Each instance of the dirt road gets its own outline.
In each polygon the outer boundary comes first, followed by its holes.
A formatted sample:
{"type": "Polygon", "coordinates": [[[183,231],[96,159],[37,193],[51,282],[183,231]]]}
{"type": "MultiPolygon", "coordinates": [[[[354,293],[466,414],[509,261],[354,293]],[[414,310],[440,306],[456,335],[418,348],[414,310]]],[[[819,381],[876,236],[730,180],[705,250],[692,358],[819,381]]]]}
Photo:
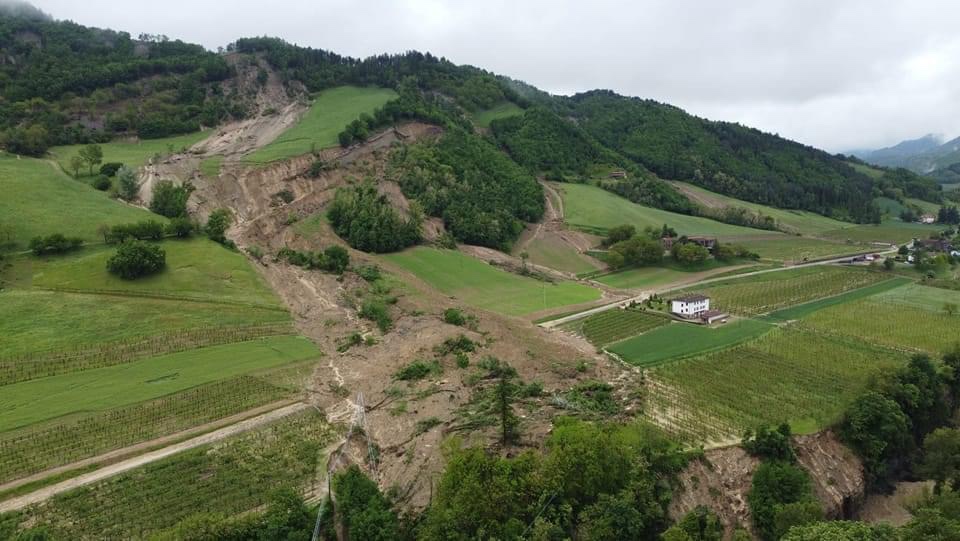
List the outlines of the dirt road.
{"type": "Polygon", "coordinates": [[[0,513],[18,510],[30,505],[44,501],[58,494],[97,482],[133,469],[194,448],[216,442],[278,420],[312,407],[308,404],[299,402],[270,412],[176,444],[122,461],[92,472],[46,487],[25,495],[0,502],[0,513]]]}

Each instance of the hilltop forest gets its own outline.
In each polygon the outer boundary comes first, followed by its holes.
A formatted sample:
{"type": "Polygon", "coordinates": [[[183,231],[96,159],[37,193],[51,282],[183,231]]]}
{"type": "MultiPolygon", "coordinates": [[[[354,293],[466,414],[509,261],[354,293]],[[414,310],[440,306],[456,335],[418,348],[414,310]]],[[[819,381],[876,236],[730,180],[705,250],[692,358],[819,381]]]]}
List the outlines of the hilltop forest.
{"type": "MultiPolygon", "coordinates": [[[[160,35],[138,36],[53,20],[37,11],[0,18],[0,141],[9,152],[40,157],[52,145],[98,142],[125,135],[153,138],[194,131],[248,115],[248,98],[228,83],[236,68],[230,59],[236,54],[261,55],[287,84],[315,92],[339,85],[374,85],[396,89],[401,96],[361,123],[348,126],[340,140],[347,144],[364,138],[368,131],[408,117],[464,129],[474,142],[446,144],[440,147],[469,145],[473,154],[493,146],[503,149],[526,173],[528,191],[536,195],[532,178],[538,175],[560,180],[603,179],[603,186],[636,202],[689,214],[695,206],[662,179],[686,181],[739,199],[789,209],[802,209],[852,222],[872,223],[880,220],[873,198],[893,194],[939,202],[939,188],[933,181],[905,171],[889,172],[878,180],[856,170],[846,159],[747,127],[697,118],[673,106],[599,90],[568,97],[551,96],[525,85],[471,66],[461,66],[427,53],[414,52],[357,59],[324,50],[294,46],[276,38],[243,38],[218,53],[160,35]],[[488,137],[470,130],[472,114],[504,102],[528,109],[525,115],[493,121],[488,137]],[[628,171],[627,179],[604,179],[611,168],[628,171]]],[[[470,201],[468,210],[443,204],[435,195],[451,189],[437,178],[430,190],[406,183],[405,191],[429,195],[430,214],[444,217],[461,239],[499,247],[513,239],[517,220],[537,219],[540,210],[521,200],[508,210],[511,219],[495,218],[489,189],[470,201]],[[460,217],[466,212],[482,222],[468,227],[460,217]]],[[[458,185],[477,185],[481,178],[516,179],[525,175],[511,166],[499,165],[469,170],[450,162],[458,185]]]]}

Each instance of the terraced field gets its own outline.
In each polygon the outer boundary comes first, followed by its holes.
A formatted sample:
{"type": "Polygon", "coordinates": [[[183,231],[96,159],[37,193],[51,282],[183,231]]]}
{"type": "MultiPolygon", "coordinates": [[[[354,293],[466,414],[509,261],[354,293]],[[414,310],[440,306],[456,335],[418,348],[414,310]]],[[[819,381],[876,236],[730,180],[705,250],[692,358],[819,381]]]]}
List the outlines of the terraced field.
{"type": "Polygon", "coordinates": [[[573,322],[561,328],[582,334],[590,342],[596,346],[601,347],[651,330],[669,324],[671,320],[663,314],[657,314],[631,309],[615,309],[599,313],[579,321],[573,322]]]}

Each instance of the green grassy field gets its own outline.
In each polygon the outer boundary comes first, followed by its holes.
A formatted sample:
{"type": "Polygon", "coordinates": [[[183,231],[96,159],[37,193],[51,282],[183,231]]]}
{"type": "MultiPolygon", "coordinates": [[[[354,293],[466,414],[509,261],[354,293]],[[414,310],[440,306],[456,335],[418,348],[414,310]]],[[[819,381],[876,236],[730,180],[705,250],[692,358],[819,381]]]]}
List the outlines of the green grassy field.
{"type": "Polygon", "coordinates": [[[278,308],[282,306],[278,298],[239,252],[230,250],[219,244],[204,238],[185,240],[165,240],[158,244],[166,251],[167,267],[161,273],[136,280],[124,280],[106,271],[106,263],[115,251],[112,247],[105,246],[91,247],[71,254],[41,258],[31,257],[26,260],[32,271],[32,286],[39,288],[59,288],[83,290],[168,294],[196,300],[237,302],[258,306],[278,308]]]}
{"type": "Polygon", "coordinates": [[[789,421],[795,431],[801,433],[813,432],[833,423],[845,408],[862,390],[870,379],[881,370],[904,363],[905,356],[841,338],[795,329],[776,329],[757,339],[726,350],[665,365],[653,370],[648,388],[646,412],[652,417],[669,416],[680,422],[674,428],[675,434],[688,441],[716,441],[735,436],[762,423],[773,424],[789,421]]]}
{"type": "Polygon", "coordinates": [[[562,328],[576,332],[582,335],[593,345],[600,347],[667,325],[671,322],[670,318],[652,313],[634,310],[613,309],[593,315],[584,319],[562,326],[562,328]]]}
{"type": "Polygon", "coordinates": [[[862,299],[876,295],[893,293],[900,295],[900,291],[911,287],[905,285],[913,283],[909,279],[900,277],[891,279],[836,295],[805,303],[769,313],[763,318],[776,321],[788,321],[802,318],[822,309],[862,299]]]}
{"type": "Polygon", "coordinates": [[[239,305],[193,302],[184,302],[180,300],[70,293],[32,290],[9,290],[0,293],[0,337],[0,356],[18,355],[95,346],[104,343],[198,328],[290,322],[290,315],[284,310],[260,309],[239,305]]]}
{"type": "Polygon", "coordinates": [[[595,186],[583,184],[564,183],[556,185],[562,196],[564,208],[565,220],[570,226],[594,232],[602,231],[618,225],[629,224],[636,226],[640,230],[648,226],[660,229],[665,223],[674,228],[680,235],[693,235],[730,236],[741,237],[778,235],[772,232],[725,224],[704,218],[684,215],[635,204],[615,194],[595,186]]]}
{"type": "Polygon", "coordinates": [[[918,207],[926,213],[936,216],[940,209],[942,205],[918,199],[912,198],[907,198],[906,201],[908,203],[914,205],[918,207]]]}
{"type": "Polygon", "coordinates": [[[754,320],[742,319],[720,325],[708,326],[677,322],[653,330],[639,336],[622,341],[607,349],[631,364],[644,367],[654,366],[671,360],[730,347],[734,345],[759,336],[773,328],[770,324],[754,320]]]}
{"type": "Polygon", "coordinates": [[[409,271],[443,293],[454,296],[477,307],[511,315],[522,315],[546,309],[594,301],[601,297],[598,289],[571,282],[548,283],[501,270],[484,262],[456,251],[417,247],[383,257],[389,261],[409,271]]]}
{"type": "Polygon", "coordinates": [[[875,300],[882,302],[888,302],[906,306],[928,310],[934,312],[944,312],[945,305],[952,304],[960,306],[960,291],[930,287],[914,283],[903,287],[889,290],[875,296],[875,300]]]}
{"type": "Polygon", "coordinates": [[[321,452],[337,434],[319,413],[308,410],[267,426],[236,436],[215,444],[194,449],[91,485],[61,494],[44,503],[29,507],[11,519],[15,524],[40,526],[48,531],[51,539],[148,539],[183,520],[199,513],[235,516],[262,508],[276,489],[287,488],[304,492],[324,481],[323,466],[327,457],[321,452]]]}
{"type": "Polygon", "coordinates": [[[839,294],[890,279],[890,275],[858,268],[823,266],[816,266],[763,274],[748,277],[731,279],[709,284],[704,287],[692,287],[685,291],[701,293],[711,297],[711,307],[746,315],[757,315],[839,294]]]}
{"type": "MultiPolygon", "coordinates": [[[[146,139],[134,141],[118,141],[100,144],[103,151],[103,163],[118,162],[133,168],[138,168],[144,165],[156,154],[165,155],[182,151],[207,138],[212,132],[206,131],[165,138],[155,139],[146,139]]],[[[50,148],[50,153],[65,171],[70,171],[69,162],[71,157],[77,155],[79,151],[84,145],[69,145],[50,148]]],[[[89,170],[80,169],[81,176],[87,174],[89,170]]]]}
{"type": "MultiPolygon", "coordinates": [[[[598,264],[592,262],[588,257],[581,254],[569,244],[564,242],[558,237],[541,235],[528,244],[525,249],[529,256],[530,262],[558,270],[570,272],[576,274],[598,270],[598,264]]],[[[513,255],[518,256],[524,250],[515,250],[513,255]]]]}
{"type": "Polygon", "coordinates": [[[902,222],[898,220],[888,220],[878,225],[862,225],[846,229],[826,232],[821,235],[825,238],[840,241],[866,243],[879,242],[893,244],[901,244],[911,241],[914,237],[927,238],[932,233],[938,233],[942,228],[938,226],[902,222]]]}
{"type": "MultiPolygon", "coordinates": [[[[102,240],[97,231],[98,225],[133,222],[156,216],[149,212],[113,201],[107,195],[69,177],[60,171],[51,162],[28,158],[17,159],[0,153],[0,190],[4,194],[0,199],[0,224],[4,229],[9,228],[14,245],[10,249],[25,250],[28,242],[34,236],[61,233],[70,236],[78,236],[88,241],[102,240]]],[[[4,250],[5,237],[0,236],[0,251],[4,250]]]]}
{"type": "Polygon", "coordinates": [[[906,208],[900,201],[885,197],[878,197],[874,199],[884,216],[888,218],[898,218],[900,215],[906,208]]]}
{"type": "Polygon", "coordinates": [[[708,260],[701,265],[686,267],[665,260],[664,266],[634,268],[616,272],[597,277],[595,280],[608,286],[620,289],[642,289],[660,286],[688,278],[693,274],[726,266],[726,265],[715,260],[708,260]]]}
{"type": "Polygon", "coordinates": [[[0,432],[78,412],[101,411],[155,398],[206,383],[284,364],[319,357],[320,353],[308,339],[292,336],[278,336],[259,340],[206,348],[144,359],[126,364],[33,380],[4,386],[0,398],[0,432]]]}
{"type": "Polygon", "coordinates": [[[873,178],[878,179],[882,177],[884,173],[884,171],[880,169],[867,165],[856,163],[851,162],[847,162],[849,165],[859,172],[867,175],[873,178]]]}
{"type": "Polygon", "coordinates": [[[953,191],[960,190],[960,183],[951,183],[949,184],[944,184],[942,185],[943,189],[945,192],[949,191],[953,191]]]}
{"type": "Polygon", "coordinates": [[[735,242],[758,254],[764,259],[779,261],[799,262],[816,260],[824,258],[840,256],[865,251],[869,249],[861,246],[851,246],[842,243],[811,238],[790,236],[785,236],[781,238],[751,239],[736,240],[735,242]]]}
{"type": "Polygon", "coordinates": [[[473,121],[478,127],[488,128],[493,121],[498,119],[505,118],[522,114],[524,110],[512,102],[504,101],[488,109],[477,112],[471,115],[473,121]]]}
{"type": "Polygon", "coordinates": [[[315,97],[312,105],[303,118],[295,125],[280,135],[276,140],[245,157],[245,161],[256,163],[265,163],[306,154],[313,151],[338,145],[338,135],[344,127],[364,113],[372,114],[374,110],[398,96],[393,90],[373,87],[363,87],[343,86],[325,90],[315,97]]]}
{"type": "Polygon", "coordinates": [[[808,235],[835,230],[851,226],[851,224],[806,211],[780,209],[740,200],[704,189],[688,183],[675,182],[685,193],[689,193],[694,201],[704,203],[709,201],[709,206],[714,208],[731,207],[745,208],[762,215],[772,217],[784,228],[790,231],[808,235]]]}

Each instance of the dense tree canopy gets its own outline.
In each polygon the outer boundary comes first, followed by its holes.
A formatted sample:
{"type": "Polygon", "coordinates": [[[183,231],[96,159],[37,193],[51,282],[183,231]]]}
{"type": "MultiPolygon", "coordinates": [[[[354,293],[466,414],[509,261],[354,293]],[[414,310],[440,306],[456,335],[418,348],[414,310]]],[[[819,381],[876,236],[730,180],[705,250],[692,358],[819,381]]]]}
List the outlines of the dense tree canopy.
{"type": "Polygon", "coordinates": [[[437,142],[428,142],[402,147],[392,154],[389,175],[399,183],[405,195],[418,201],[428,215],[442,218],[447,228],[458,241],[497,248],[507,247],[517,238],[524,226],[523,222],[539,221],[544,211],[543,189],[533,176],[507,157],[487,141],[465,130],[453,129],[437,142]]]}
{"type": "Polygon", "coordinates": [[[421,238],[421,217],[414,208],[408,218],[403,218],[398,210],[393,207],[384,195],[380,194],[374,184],[366,183],[358,186],[339,189],[326,214],[336,233],[354,248],[368,252],[381,253],[396,251],[418,243],[421,238]]]}

